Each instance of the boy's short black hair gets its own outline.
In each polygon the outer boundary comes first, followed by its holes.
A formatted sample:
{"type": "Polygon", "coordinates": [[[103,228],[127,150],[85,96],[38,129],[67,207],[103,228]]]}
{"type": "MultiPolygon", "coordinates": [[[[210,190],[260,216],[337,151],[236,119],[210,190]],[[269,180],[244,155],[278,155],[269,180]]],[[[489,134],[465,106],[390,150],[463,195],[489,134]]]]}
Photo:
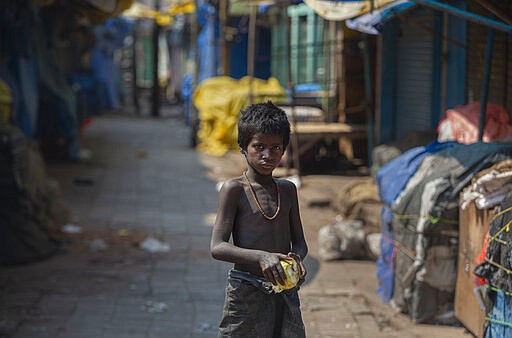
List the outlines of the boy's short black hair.
{"type": "Polygon", "coordinates": [[[259,103],[250,105],[241,110],[238,125],[238,144],[241,149],[246,150],[249,143],[252,138],[257,132],[265,135],[281,135],[283,138],[283,152],[289,143],[290,135],[290,124],[284,110],[276,106],[270,101],[264,103],[259,103]]]}

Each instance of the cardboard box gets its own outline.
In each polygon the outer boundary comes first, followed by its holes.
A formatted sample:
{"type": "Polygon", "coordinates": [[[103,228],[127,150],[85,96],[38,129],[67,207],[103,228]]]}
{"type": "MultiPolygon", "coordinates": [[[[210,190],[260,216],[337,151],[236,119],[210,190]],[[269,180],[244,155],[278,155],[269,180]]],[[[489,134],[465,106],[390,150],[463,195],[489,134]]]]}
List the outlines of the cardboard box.
{"type": "Polygon", "coordinates": [[[475,275],[472,273],[476,265],[476,261],[482,249],[485,236],[489,229],[490,222],[494,215],[493,209],[478,209],[474,203],[471,203],[465,210],[459,209],[459,246],[456,289],[455,292],[455,315],[462,324],[477,337],[483,337],[483,328],[485,317],[485,308],[482,308],[476,294],[475,275]]]}

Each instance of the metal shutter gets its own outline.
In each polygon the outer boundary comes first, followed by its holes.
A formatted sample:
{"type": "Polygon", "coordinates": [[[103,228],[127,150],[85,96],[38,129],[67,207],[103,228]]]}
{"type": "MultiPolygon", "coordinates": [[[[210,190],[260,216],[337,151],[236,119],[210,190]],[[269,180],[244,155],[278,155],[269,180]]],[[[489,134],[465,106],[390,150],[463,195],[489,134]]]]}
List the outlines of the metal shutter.
{"type": "Polygon", "coordinates": [[[433,43],[434,13],[429,9],[421,8],[401,22],[401,35],[398,40],[397,47],[398,52],[397,59],[397,80],[396,113],[395,125],[397,138],[401,138],[412,131],[428,130],[432,129],[433,67],[433,43]]]}

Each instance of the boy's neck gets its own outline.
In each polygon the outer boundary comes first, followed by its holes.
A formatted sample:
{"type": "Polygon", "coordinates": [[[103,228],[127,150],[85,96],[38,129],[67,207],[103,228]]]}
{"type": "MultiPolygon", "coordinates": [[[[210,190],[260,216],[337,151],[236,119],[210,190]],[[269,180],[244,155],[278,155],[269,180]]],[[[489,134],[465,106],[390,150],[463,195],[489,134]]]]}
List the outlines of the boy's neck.
{"type": "Polygon", "coordinates": [[[247,170],[246,175],[250,181],[257,182],[261,184],[267,183],[269,182],[273,182],[273,178],[272,174],[268,175],[263,175],[259,173],[250,166],[249,165],[247,170]]]}

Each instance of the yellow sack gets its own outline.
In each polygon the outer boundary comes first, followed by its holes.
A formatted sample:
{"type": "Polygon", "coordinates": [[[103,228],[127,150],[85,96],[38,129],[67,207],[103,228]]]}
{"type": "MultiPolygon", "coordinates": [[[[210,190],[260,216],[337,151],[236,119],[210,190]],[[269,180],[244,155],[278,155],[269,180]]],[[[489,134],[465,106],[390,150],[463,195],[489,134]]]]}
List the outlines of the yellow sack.
{"type": "MultiPolygon", "coordinates": [[[[213,156],[222,156],[229,150],[235,150],[238,148],[237,139],[237,124],[240,110],[246,106],[249,102],[250,77],[247,77],[237,80],[227,76],[220,76],[207,79],[202,81],[193,94],[192,100],[199,113],[200,124],[198,134],[198,150],[213,156]]],[[[263,80],[255,78],[252,79],[252,88],[253,102],[256,103],[271,100],[275,103],[284,102],[285,98],[285,90],[280,85],[277,79],[272,77],[267,80],[263,80]]]]}

